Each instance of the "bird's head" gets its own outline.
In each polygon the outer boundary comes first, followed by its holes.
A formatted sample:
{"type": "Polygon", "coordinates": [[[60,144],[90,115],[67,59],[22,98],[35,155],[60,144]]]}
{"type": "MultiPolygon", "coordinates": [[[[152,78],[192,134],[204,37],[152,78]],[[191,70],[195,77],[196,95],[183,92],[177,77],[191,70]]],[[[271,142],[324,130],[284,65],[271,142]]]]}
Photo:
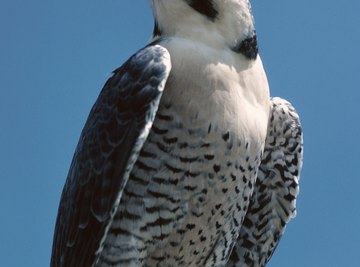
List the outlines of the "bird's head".
{"type": "Polygon", "coordinates": [[[249,0],[152,0],[152,6],[154,15],[155,23],[153,38],[164,37],[177,37],[190,39],[216,45],[220,45],[224,44],[234,50],[240,50],[248,49],[249,46],[253,46],[251,50],[250,54],[257,54],[257,50],[256,37],[253,17],[249,0]]]}

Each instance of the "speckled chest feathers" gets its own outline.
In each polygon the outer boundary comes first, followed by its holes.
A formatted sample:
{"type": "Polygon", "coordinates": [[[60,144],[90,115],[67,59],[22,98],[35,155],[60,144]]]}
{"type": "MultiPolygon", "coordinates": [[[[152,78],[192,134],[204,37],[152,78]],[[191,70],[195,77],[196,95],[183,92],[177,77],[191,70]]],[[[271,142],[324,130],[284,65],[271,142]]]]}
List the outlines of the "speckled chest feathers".
{"type": "Polygon", "coordinates": [[[231,59],[232,67],[222,57],[223,53],[234,53],[210,51],[223,63],[217,66],[205,56],[207,52],[199,54],[192,43],[181,45],[182,49],[188,47],[188,51],[182,51],[168,39],[165,44],[172,55],[173,69],[165,88],[154,123],[131,173],[106,241],[100,262],[115,262],[121,266],[224,266],[235,243],[249,203],[261,158],[266,134],[268,106],[259,102],[269,98],[266,83],[262,84],[262,71],[259,81],[254,84],[242,78],[251,74],[262,65],[258,62],[243,63],[243,58],[237,54],[239,61],[231,59]],[[189,56],[176,57],[182,53],[189,56]]]}

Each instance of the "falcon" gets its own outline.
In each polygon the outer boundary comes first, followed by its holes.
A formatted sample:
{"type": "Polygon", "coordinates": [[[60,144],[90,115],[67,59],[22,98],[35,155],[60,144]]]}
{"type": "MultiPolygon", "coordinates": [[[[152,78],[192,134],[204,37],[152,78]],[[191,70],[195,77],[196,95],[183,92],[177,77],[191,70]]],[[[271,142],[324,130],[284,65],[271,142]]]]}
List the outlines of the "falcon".
{"type": "Polygon", "coordinates": [[[302,133],[298,115],[290,103],[283,99],[270,97],[267,79],[259,56],[254,22],[249,1],[245,0],[151,0],[155,23],[152,40],[115,71],[104,86],[90,113],[79,139],[61,197],[55,229],[51,261],[53,267],[183,266],[256,266],[265,266],[273,253],[288,222],[295,214],[299,175],[302,163],[302,133]]]}

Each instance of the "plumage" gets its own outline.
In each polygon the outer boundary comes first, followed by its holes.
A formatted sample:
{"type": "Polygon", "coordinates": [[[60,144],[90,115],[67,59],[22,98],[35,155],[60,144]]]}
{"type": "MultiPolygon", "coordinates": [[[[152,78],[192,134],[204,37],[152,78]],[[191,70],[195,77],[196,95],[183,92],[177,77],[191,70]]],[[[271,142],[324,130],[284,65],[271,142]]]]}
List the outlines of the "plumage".
{"type": "Polygon", "coordinates": [[[296,215],[296,200],[299,190],[299,172],[302,166],[303,147],[302,133],[299,118],[295,110],[289,102],[280,98],[271,98],[271,111],[269,121],[268,132],[263,156],[255,186],[251,199],[249,208],[246,215],[236,244],[229,261],[226,267],[235,266],[264,266],[268,262],[276,247],[285,229],[286,224],[296,215]]]}
{"type": "Polygon", "coordinates": [[[53,267],[70,266],[264,266],[273,252],[286,224],[295,213],[295,202],[298,191],[298,182],[302,159],[302,134],[297,114],[289,103],[277,98],[270,99],[267,79],[259,56],[255,30],[250,5],[247,0],[152,0],[155,22],[153,37],[149,44],[138,52],[119,68],[106,83],[90,113],[79,140],[61,198],[55,231],[51,263],[53,267]]]}
{"type": "Polygon", "coordinates": [[[160,46],[150,46],[140,51],[131,58],[120,68],[116,70],[105,85],[91,111],[80,137],[73,159],[62,195],[55,230],[51,266],[92,266],[98,255],[97,251],[101,250],[102,240],[107,233],[127,182],[129,174],[135,162],[141,148],[149,133],[171,66],[168,52],[160,46]]]}

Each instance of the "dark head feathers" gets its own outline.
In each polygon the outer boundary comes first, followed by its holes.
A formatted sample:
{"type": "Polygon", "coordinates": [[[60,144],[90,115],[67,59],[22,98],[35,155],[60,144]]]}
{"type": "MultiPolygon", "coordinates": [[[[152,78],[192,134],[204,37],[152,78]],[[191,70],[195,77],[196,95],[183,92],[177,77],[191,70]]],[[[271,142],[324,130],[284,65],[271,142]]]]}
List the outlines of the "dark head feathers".
{"type": "Polygon", "coordinates": [[[188,5],[201,14],[213,21],[215,20],[218,14],[218,11],[216,6],[213,0],[185,0],[188,4],[188,5]]]}

